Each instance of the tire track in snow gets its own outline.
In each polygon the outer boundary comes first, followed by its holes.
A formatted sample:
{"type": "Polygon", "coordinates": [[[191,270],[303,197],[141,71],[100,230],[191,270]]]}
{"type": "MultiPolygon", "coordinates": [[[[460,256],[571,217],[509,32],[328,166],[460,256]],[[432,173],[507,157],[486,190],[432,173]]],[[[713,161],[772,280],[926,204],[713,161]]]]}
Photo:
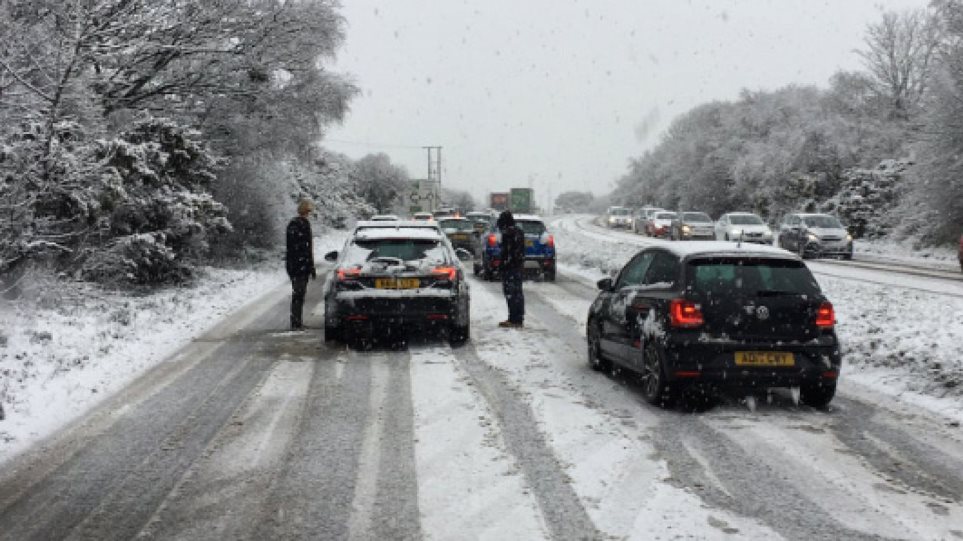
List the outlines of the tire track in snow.
{"type": "Polygon", "coordinates": [[[596,539],[602,537],[571,486],[565,473],[541,432],[530,408],[503,376],[480,359],[473,345],[470,344],[455,350],[456,362],[472,379],[498,420],[503,437],[510,452],[515,456],[525,475],[528,484],[532,489],[548,528],[555,539],[596,539]]]}

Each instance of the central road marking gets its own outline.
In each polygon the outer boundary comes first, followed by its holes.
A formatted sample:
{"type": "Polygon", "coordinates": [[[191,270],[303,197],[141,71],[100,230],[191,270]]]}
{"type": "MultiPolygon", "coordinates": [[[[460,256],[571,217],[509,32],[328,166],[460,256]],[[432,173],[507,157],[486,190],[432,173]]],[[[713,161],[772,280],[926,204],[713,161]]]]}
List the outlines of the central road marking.
{"type": "MultiPolygon", "coordinates": [[[[388,375],[387,357],[383,354],[369,356],[371,367],[371,388],[369,398],[370,414],[363,438],[356,479],[355,492],[352,502],[352,511],[348,524],[348,538],[354,540],[371,539],[372,511],[374,507],[377,490],[381,457],[381,444],[384,421],[384,412],[388,375]]],[[[338,363],[337,370],[343,370],[343,363],[338,363]]]]}

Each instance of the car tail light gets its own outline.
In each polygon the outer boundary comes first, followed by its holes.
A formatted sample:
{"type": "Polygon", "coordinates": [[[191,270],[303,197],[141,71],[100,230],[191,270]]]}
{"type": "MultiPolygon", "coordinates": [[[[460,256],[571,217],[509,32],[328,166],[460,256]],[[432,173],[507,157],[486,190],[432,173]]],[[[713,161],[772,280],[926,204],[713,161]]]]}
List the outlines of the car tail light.
{"type": "Polygon", "coordinates": [[[690,328],[701,326],[705,321],[699,305],[690,301],[683,299],[675,299],[670,302],[670,322],[673,327],[690,328]]]}
{"type": "Polygon", "coordinates": [[[834,326],[835,322],[835,317],[833,305],[829,302],[823,302],[817,310],[815,323],[817,327],[824,328],[830,328],[834,326]]]}
{"type": "Polygon", "coordinates": [[[546,243],[548,247],[554,248],[555,246],[554,235],[549,235],[546,243]]]}
{"type": "Polygon", "coordinates": [[[496,246],[497,242],[496,235],[494,234],[489,234],[487,238],[487,242],[489,247],[493,247],[496,246]]]}
{"type": "Polygon", "coordinates": [[[454,281],[457,276],[457,268],[453,266],[440,266],[436,267],[432,270],[432,274],[440,278],[445,278],[450,281],[454,281]]]}
{"type": "Polygon", "coordinates": [[[339,268],[337,271],[337,276],[339,281],[343,281],[351,279],[355,279],[360,276],[361,268],[348,268],[350,269],[339,268]]]}

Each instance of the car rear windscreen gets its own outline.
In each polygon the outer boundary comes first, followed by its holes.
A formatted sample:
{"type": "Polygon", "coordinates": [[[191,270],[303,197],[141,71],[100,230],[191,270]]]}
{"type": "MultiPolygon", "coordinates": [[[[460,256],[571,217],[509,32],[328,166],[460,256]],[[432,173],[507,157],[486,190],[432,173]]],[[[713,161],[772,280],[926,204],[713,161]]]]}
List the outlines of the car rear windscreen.
{"type": "Polygon", "coordinates": [[[458,231],[470,232],[473,231],[473,225],[471,221],[467,220],[439,220],[439,226],[444,230],[454,229],[458,231]]]}
{"type": "Polygon", "coordinates": [[[617,209],[613,209],[611,212],[612,215],[621,216],[630,215],[631,213],[629,209],[623,208],[619,208],[617,209]]]}
{"type": "Polygon", "coordinates": [[[834,217],[830,216],[808,216],[804,218],[805,224],[810,227],[827,228],[834,228],[838,229],[843,227],[841,223],[834,217]]]}
{"type": "Polygon", "coordinates": [[[672,212],[660,212],[655,215],[655,219],[664,220],[671,220],[676,218],[676,214],[672,212]]]}
{"type": "Polygon", "coordinates": [[[733,257],[696,259],[688,263],[688,287],[694,291],[709,296],[729,296],[735,294],[744,297],[792,295],[816,295],[821,292],[818,284],[808,268],[800,261],[780,259],[733,257]]]}
{"type": "Polygon", "coordinates": [[[543,223],[539,221],[517,221],[516,224],[526,235],[540,235],[546,231],[546,229],[543,223]]]}
{"type": "Polygon", "coordinates": [[[446,252],[440,240],[430,239],[390,238],[381,238],[377,239],[357,239],[349,247],[343,262],[348,266],[355,265],[361,265],[376,258],[394,258],[404,261],[424,260],[439,263],[447,263],[446,252]]]}

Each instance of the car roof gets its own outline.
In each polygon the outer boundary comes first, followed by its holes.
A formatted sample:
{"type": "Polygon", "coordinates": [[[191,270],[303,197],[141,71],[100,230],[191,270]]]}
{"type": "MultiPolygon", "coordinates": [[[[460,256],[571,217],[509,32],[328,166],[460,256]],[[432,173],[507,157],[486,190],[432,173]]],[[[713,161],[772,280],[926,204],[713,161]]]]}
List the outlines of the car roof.
{"type": "Polygon", "coordinates": [[[367,221],[358,221],[355,227],[355,231],[363,229],[387,229],[403,227],[408,228],[417,228],[437,230],[439,229],[437,222],[433,221],[406,220],[388,221],[367,221]]]}
{"type": "Polygon", "coordinates": [[[540,216],[528,214],[518,214],[514,216],[515,221],[536,221],[541,222],[544,220],[540,216]]]}
{"type": "Polygon", "coordinates": [[[439,217],[438,221],[449,221],[453,220],[462,221],[469,221],[468,218],[463,217],[449,216],[443,216],[439,217]]]}
{"type": "Polygon", "coordinates": [[[750,243],[738,243],[719,241],[686,241],[661,244],[656,247],[666,250],[683,259],[688,258],[708,256],[746,256],[769,257],[788,259],[800,259],[798,255],[777,247],[750,243]]]}
{"type": "Polygon", "coordinates": [[[353,238],[356,240],[399,239],[438,240],[442,240],[442,235],[436,228],[416,227],[405,226],[407,227],[375,228],[364,228],[356,231],[353,238]]]}
{"type": "Polygon", "coordinates": [[[758,216],[757,214],[750,212],[745,212],[740,211],[736,212],[733,212],[725,213],[724,216],[734,216],[743,215],[758,216]]]}

